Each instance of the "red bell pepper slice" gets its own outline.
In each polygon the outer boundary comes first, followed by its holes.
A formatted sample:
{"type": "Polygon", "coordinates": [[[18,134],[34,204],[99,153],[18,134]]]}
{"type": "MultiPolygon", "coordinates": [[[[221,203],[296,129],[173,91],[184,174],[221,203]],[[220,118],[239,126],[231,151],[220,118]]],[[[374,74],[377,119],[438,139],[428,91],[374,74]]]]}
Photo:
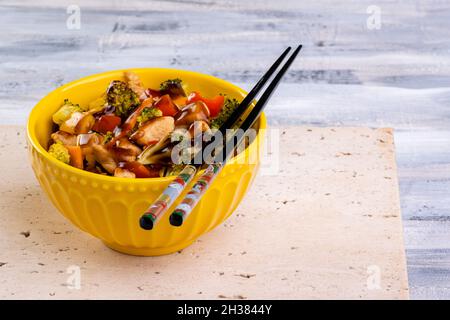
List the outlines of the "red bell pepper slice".
{"type": "Polygon", "coordinates": [[[210,112],[211,117],[215,117],[219,114],[224,103],[224,96],[220,95],[217,96],[213,98],[206,98],[202,96],[199,92],[192,92],[188,97],[188,103],[197,102],[195,101],[200,101],[204,102],[207,106],[210,112]]]}
{"type": "Polygon", "coordinates": [[[92,130],[105,134],[109,131],[109,132],[113,132],[116,127],[120,126],[121,122],[121,118],[117,116],[111,114],[107,114],[100,117],[95,123],[92,129],[92,130]]]}
{"type": "Polygon", "coordinates": [[[148,178],[159,177],[159,170],[154,169],[150,170],[149,168],[142,164],[136,161],[132,161],[134,162],[126,162],[123,167],[128,170],[132,172],[136,175],[136,178],[148,178]]]}
{"type": "Polygon", "coordinates": [[[164,117],[165,116],[173,116],[179,111],[176,105],[175,105],[170,97],[171,96],[167,94],[162,96],[161,96],[159,100],[155,103],[155,107],[162,111],[164,117]]]}

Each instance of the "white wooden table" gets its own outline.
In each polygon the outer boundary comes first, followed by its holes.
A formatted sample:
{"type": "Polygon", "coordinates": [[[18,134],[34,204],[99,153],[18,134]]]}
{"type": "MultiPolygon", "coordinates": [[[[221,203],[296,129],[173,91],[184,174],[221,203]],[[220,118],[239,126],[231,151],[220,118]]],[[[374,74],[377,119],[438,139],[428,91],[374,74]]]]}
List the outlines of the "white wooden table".
{"type": "Polygon", "coordinates": [[[411,298],[450,298],[450,94],[450,41],[448,37],[450,4],[441,0],[397,2],[384,0],[372,1],[296,1],[292,0],[264,1],[213,0],[177,1],[75,1],[81,10],[80,30],[67,29],[66,22],[68,17],[66,3],[60,4],[47,0],[40,1],[0,1],[0,124],[25,124],[28,112],[41,97],[57,86],[86,75],[112,69],[153,66],[188,69],[214,74],[248,89],[286,45],[304,44],[303,56],[297,60],[274,96],[267,112],[270,124],[291,125],[394,127],[395,131],[403,219],[411,298]],[[367,28],[368,6],[376,5],[381,12],[381,29],[367,28]]]}

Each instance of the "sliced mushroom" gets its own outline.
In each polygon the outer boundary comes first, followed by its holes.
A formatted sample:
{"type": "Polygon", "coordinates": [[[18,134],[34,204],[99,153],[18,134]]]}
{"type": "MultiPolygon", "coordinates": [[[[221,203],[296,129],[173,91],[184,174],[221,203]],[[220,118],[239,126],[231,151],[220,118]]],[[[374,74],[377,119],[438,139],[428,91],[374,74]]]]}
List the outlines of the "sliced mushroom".
{"type": "Polygon", "coordinates": [[[126,169],[121,168],[117,167],[114,171],[114,175],[115,177],[130,178],[136,178],[136,174],[126,169]]]}
{"type": "Polygon", "coordinates": [[[137,156],[142,152],[141,148],[140,148],[132,143],[126,138],[122,138],[118,140],[117,140],[115,145],[113,147],[114,152],[117,160],[127,162],[131,161],[135,161],[137,156]]]}
{"type": "Polygon", "coordinates": [[[68,120],[61,124],[60,130],[72,134],[77,134],[88,133],[95,123],[95,117],[90,113],[74,112],[68,120]]]}
{"type": "Polygon", "coordinates": [[[201,101],[197,101],[186,106],[175,116],[175,126],[190,126],[193,122],[198,121],[204,121],[208,122],[209,117],[210,115],[209,110],[205,103],[201,101]]]}
{"type": "Polygon", "coordinates": [[[60,142],[64,145],[69,146],[76,146],[77,144],[77,136],[63,131],[58,131],[51,134],[51,137],[54,142],[60,142]]]}
{"type": "Polygon", "coordinates": [[[168,150],[161,153],[155,154],[154,154],[150,156],[145,159],[145,163],[140,161],[138,161],[142,164],[162,164],[167,163],[167,159],[170,158],[171,154],[171,150],[168,150]]]}
{"type": "Polygon", "coordinates": [[[142,126],[134,133],[129,138],[134,141],[140,145],[146,146],[151,145],[156,143],[165,137],[173,131],[175,127],[174,122],[174,118],[169,116],[165,116],[161,117],[155,118],[147,122],[142,126]]]}
{"type": "Polygon", "coordinates": [[[139,162],[142,164],[151,164],[148,159],[156,153],[162,150],[167,147],[170,143],[171,142],[169,138],[170,135],[167,135],[166,137],[160,140],[160,141],[153,145],[148,146],[141,154],[137,157],[139,162]]]}
{"type": "Polygon", "coordinates": [[[111,174],[113,174],[115,169],[117,168],[117,163],[112,152],[103,145],[93,145],[92,148],[94,157],[97,162],[101,164],[103,168],[111,174]]]}

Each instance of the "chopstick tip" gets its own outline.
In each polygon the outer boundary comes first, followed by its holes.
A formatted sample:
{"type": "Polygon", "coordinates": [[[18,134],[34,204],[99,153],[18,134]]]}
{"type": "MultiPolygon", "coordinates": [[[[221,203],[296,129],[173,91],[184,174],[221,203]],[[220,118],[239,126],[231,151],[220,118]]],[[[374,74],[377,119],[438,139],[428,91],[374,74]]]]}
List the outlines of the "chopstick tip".
{"type": "Polygon", "coordinates": [[[142,229],[147,230],[152,230],[153,228],[153,224],[154,224],[151,218],[145,215],[141,217],[139,222],[142,229]]]}
{"type": "Polygon", "coordinates": [[[174,213],[170,216],[169,220],[171,225],[174,226],[178,227],[182,225],[183,223],[183,217],[181,215],[174,213]]]}

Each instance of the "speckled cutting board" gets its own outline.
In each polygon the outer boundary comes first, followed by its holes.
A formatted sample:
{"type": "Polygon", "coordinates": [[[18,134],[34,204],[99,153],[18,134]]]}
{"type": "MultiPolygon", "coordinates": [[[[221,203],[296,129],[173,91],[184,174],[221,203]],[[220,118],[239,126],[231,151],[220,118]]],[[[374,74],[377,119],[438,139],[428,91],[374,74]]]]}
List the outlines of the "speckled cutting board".
{"type": "Polygon", "coordinates": [[[259,175],[247,196],[229,220],[181,252],[167,256],[142,258],[124,255],[106,248],[100,241],[76,229],[55,210],[42,192],[28,164],[23,127],[1,126],[0,161],[2,168],[2,180],[0,190],[0,298],[85,299],[105,298],[170,299],[257,299],[350,298],[401,299],[408,298],[408,288],[392,129],[346,128],[317,128],[295,127],[279,129],[280,139],[280,170],[278,175],[259,175]],[[74,288],[73,266],[80,268],[80,289],[74,288]]]}

